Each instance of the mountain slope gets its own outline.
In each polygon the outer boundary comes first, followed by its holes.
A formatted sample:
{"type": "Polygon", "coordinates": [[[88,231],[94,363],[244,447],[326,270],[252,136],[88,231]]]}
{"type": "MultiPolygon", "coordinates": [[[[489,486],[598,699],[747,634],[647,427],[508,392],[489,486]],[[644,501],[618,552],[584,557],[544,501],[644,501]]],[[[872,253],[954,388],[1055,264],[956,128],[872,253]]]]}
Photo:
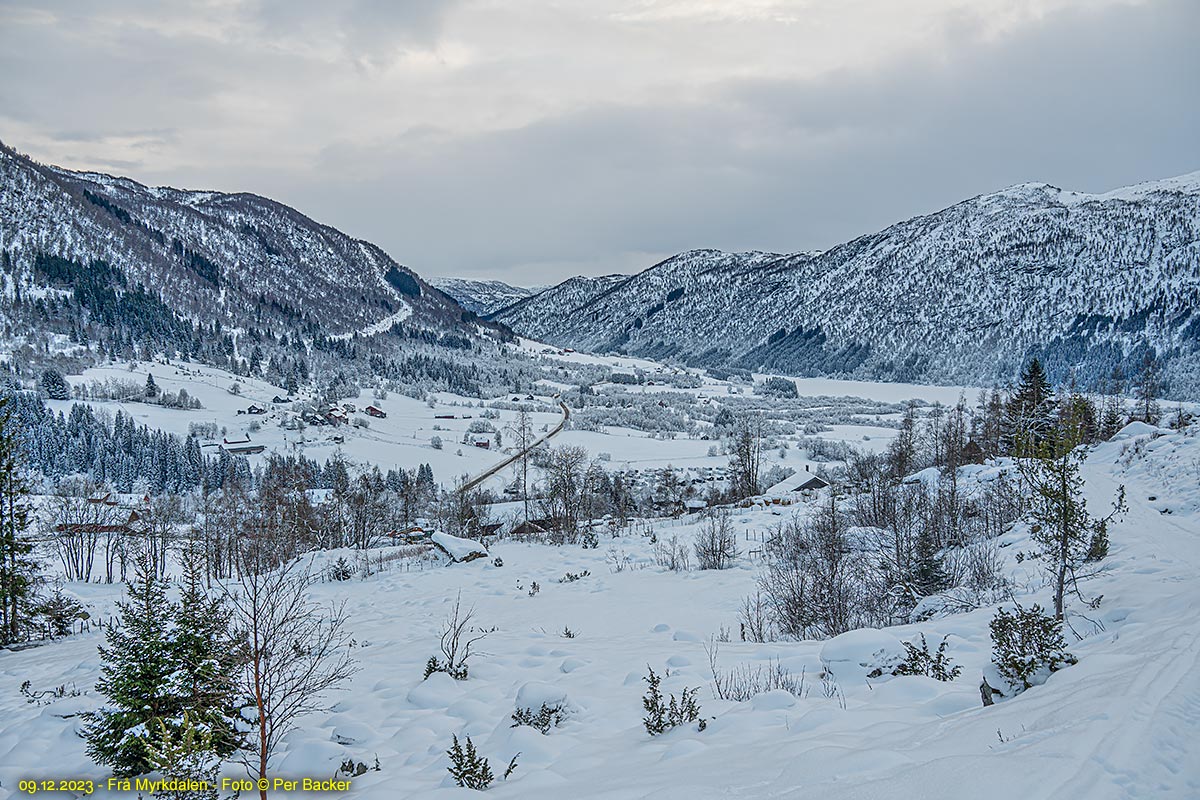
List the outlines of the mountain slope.
{"type": "Polygon", "coordinates": [[[193,322],[218,322],[227,327],[271,326],[306,327],[331,335],[380,330],[397,321],[438,328],[463,328],[461,307],[375,246],[312,220],[286,205],[251,194],[232,194],[147,187],[132,180],[41,165],[0,144],[0,249],[18,271],[32,272],[34,282],[45,280],[33,267],[39,255],[55,256],[86,264],[99,260],[109,262],[133,285],[140,285],[171,309],[193,322]]]}
{"type": "Polygon", "coordinates": [[[462,307],[483,317],[534,294],[535,290],[515,286],[496,280],[482,281],[451,277],[435,279],[431,281],[434,286],[457,301],[462,307]]]}
{"type": "Polygon", "coordinates": [[[1044,184],[1026,184],[968,200],[937,213],[908,220],[821,253],[799,253],[784,257],[699,251],[681,254],[590,297],[570,289],[571,280],[493,315],[520,334],[575,348],[668,358],[695,365],[772,369],[796,375],[839,375],[875,379],[979,384],[1010,379],[1029,356],[1040,355],[1059,380],[1073,370],[1083,385],[1098,383],[1120,364],[1128,371],[1149,347],[1161,356],[1173,395],[1200,397],[1200,173],[1096,195],[1069,192],[1044,184]]]}

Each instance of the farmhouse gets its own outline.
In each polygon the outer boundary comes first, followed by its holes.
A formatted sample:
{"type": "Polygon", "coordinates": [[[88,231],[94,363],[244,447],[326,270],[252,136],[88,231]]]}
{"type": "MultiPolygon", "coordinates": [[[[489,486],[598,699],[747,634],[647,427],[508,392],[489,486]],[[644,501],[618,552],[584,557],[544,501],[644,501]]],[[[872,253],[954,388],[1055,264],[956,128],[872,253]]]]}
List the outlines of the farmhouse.
{"type": "Polygon", "coordinates": [[[386,412],[374,405],[369,405],[364,410],[367,415],[377,418],[386,418],[387,416],[386,412]]]}

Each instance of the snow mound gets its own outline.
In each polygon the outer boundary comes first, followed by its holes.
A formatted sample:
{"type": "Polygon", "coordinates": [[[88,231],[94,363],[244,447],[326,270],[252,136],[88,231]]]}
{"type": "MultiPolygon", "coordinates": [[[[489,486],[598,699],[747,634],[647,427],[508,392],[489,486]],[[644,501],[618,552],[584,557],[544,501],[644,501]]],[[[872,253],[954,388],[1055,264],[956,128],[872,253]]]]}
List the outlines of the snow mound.
{"type": "Polygon", "coordinates": [[[887,673],[903,656],[905,651],[901,642],[895,635],[876,629],[860,629],[847,632],[828,640],[821,649],[820,658],[827,671],[832,673],[838,680],[863,678],[877,669],[887,673]]]}
{"type": "Polygon", "coordinates": [[[456,562],[463,563],[488,556],[488,552],[485,546],[478,541],[454,536],[441,532],[435,532],[430,536],[431,541],[448,555],[456,562]]]}
{"type": "Polygon", "coordinates": [[[568,712],[573,712],[579,709],[568,696],[566,690],[554,684],[534,681],[525,683],[518,691],[515,703],[516,710],[527,710],[536,714],[543,706],[560,708],[568,712]]]}
{"type": "Polygon", "coordinates": [[[1153,435],[1161,432],[1157,427],[1141,421],[1135,421],[1128,424],[1112,437],[1113,440],[1122,440],[1144,435],[1153,435]]]}

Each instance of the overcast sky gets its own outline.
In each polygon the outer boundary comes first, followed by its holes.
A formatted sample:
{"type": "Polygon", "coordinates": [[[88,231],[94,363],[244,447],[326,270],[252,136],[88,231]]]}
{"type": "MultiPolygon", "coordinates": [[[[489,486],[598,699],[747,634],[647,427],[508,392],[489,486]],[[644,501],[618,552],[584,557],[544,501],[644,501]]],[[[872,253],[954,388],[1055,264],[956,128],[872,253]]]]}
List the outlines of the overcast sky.
{"type": "Polygon", "coordinates": [[[551,283],[577,273],[633,272],[677,251],[699,247],[793,251],[826,247],[977,194],[1032,179],[1089,192],[1200,169],[1200,2],[1193,0],[213,0],[186,4],[148,0],[0,1],[0,140],[45,162],[122,174],[146,183],[261,193],[382,247],[425,276],[457,275],[526,284],[551,283]]]}

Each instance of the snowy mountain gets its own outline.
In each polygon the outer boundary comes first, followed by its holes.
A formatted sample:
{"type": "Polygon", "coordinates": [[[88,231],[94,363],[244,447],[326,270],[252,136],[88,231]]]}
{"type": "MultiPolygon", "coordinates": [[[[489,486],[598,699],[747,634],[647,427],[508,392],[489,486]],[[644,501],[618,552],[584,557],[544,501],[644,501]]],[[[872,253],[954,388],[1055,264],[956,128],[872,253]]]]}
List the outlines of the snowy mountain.
{"type": "Polygon", "coordinates": [[[492,313],[491,319],[514,320],[523,327],[533,330],[539,325],[538,319],[541,313],[553,313],[554,309],[571,309],[579,307],[591,301],[608,290],[628,279],[626,275],[615,274],[603,276],[576,276],[517,301],[492,313]]]}
{"type": "Polygon", "coordinates": [[[1200,397],[1200,172],[1095,195],[1068,191],[1044,184],[1025,184],[967,200],[937,213],[914,218],[823,252],[776,256],[760,253],[732,254],[709,250],[684,252],[629,278],[598,287],[589,279],[572,279],[493,315],[522,335],[573,348],[669,359],[694,365],[769,369],[797,375],[831,375],[888,380],[984,384],[1011,379],[1029,356],[1042,356],[1056,381],[1073,371],[1082,385],[1095,385],[1119,364],[1130,375],[1150,347],[1161,357],[1170,395],[1200,397]]]}
{"type": "Polygon", "coordinates": [[[462,307],[483,317],[534,294],[536,290],[519,287],[495,280],[482,281],[451,277],[434,279],[431,282],[434,286],[457,301],[462,307]]]}
{"type": "Polygon", "coordinates": [[[260,196],[145,186],[132,180],[41,165],[0,144],[0,248],[7,266],[28,289],[51,284],[55,276],[38,267],[39,257],[53,256],[82,264],[105,261],[115,269],[116,280],[141,287],[187,321],[231,327],[278,327],[284,330],[319,330],[326,335],[379,332],[402,320],[415,327],[465,329],[462,308],[376,246],[314,221],[288,206],[260,196]]]}

